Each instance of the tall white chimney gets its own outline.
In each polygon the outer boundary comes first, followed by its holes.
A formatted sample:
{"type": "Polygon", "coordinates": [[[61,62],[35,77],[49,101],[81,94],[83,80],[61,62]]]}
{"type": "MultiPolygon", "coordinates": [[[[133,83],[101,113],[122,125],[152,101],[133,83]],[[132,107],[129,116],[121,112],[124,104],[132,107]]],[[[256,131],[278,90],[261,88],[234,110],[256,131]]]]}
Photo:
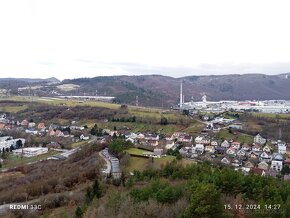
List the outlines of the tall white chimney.
{"type": "Polygon", "coordinates": [[[180,88],[180,108],[182,108],[183,102],[183,94],[182,85],[182,81],[181,79],[180,88]]]}

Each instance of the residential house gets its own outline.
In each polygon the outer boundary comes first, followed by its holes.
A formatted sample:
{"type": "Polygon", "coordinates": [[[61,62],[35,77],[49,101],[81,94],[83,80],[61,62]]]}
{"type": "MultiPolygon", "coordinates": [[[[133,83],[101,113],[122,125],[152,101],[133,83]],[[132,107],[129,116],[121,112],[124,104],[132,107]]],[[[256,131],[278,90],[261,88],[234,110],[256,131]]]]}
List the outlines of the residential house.
{"type": "Polygon", "coordinates": [[[225,140],[221,143],[221,147],[228,148],[230,147],[230,143],[226,140],[225,140]]]}
{"type": "Polygon", "coordinates": [[[229,128],[238,129],[242,129],[242,123],[234,123],[230,125],[229,124],[229,128]]]}
{"type": "Polygon", "coordinates": [[[153,147],[158,146],[159,142],[158,140],[153,139],[149,139],[148,141],[147,139],[147,143],[151,146],[155,146],[153,147]]]}
{"type": "Polygon", "coordinates": [[[21,123],[22,126],[28,126],[28,122],[29,124],[28,120],[24,119],[21,123]]]}
{"type": "Polygon", "coordinates": [[[203,140],[199,143],[206,145],[210,145],[211,141],[210,138],[206,137],[203,137],[203,140]]]}
{"type": "Polygon", "coordinates": [[[245,168],[253,168],[254,166],[254,165],[251,161],[247,161],[244,165],[245,168]]]}
{"type": "Polygon", "coordinates": [[[38,131],[37,130],[33,128],[28,128],[30,129],[26,129],[25,132],[25,133],[29,134],[33,134],[34,135],[38,134],[38,131]]]}
{"type": "Polygon", "coordinates": [[[144,136],[145,140],[157,140],[158,142],[159,138],[159,135],[155,134],[145,134],[144,136]]]}
{"type": "Polygon", "coordinates": [[[232,147],[231,147],[227,149],[226,153],[231,156],[236,156],[236,149],[232,147]]]}
{"type": "Polygon", "coordinates": [[[252,151],[259,152],[263,151],[262,150],[261,148],[258,144],[254,144],[252,147],[252,151]]]}
{"type": "Polygon", "coordinates": [[[56,133],[53,129],[48,130],[48,134],[47,132],[48,136],[55,136],[55,132],[56,133]]]}
{"type": "Polygon", "coordinates": [[[246,155],[246,151],[242,149],[240,149],[239,151],[238,149],[237,156],[242,157],[246,155]]]}
{"type": "Polygon", "coordinates": [[[214,140],[213,141],[212,140],[210,144],[213,146],[218,146],[218,142],[214,140]]]}
{"type": "Polygon", "coordinates": [[[241,166],[242,164],[240,160],[236,159],[234,159],[231,164],[232,166],[237,167],[241,166]]]}
{"type": "Polygon", "coordinates": [[[269,169],[269,164],[267,162],[263,161],[262,161],[258,164],[258,168],[260,169],[267,170],[269,169]]]}
{"type": "Polygon", "coordinates": [[[52,148],[61,148],[61,145],[57,142],[49,142],[51,143],[47,144],[47,147],[52,148]]]}
{"type": "Polygon", "coordinates": [[[259,152],[254,151],[250,151],[248,154],[249,159],[250,158],[253,159],[259,158],[260,154],[259,152]]]}
{"type": "Polygon", "coordinates": [[[126,133],[125,138],[127,138],[136,139],[138,135],[135,133],[131,132],[127,134],[126,133]]]}
{"type": "Polygon", "coordinates": [[[145,135],[141,133],[140,132],[137,136],[137,139],[144,139],[145,137],[145,135]]]}
{"type": "Polygon", "coordinates": [[[261,144],[265,144],[266,143],[266,139],[264,138],[259,134],[257,134],[254,138],[254,143],[261,144]]]}
{"type": "Polygon", "coordinates": [[[37,125],[33,122],[29,122],[28,124],[28,128],[33,128],[37,125]]]}
{"type": "Polygon", "coordinates": [[[89,140],[90,138],[88,134],[82,134],[80,137],[81,140],[89,140]]]}
{"type": "Polygon", "coordinates": [[[70,137],[75,137],[73,135],[69,135],[71,134],[67,131],[63,131],[64,136],[62,137],[67,137],[65,138],[72,136],[70,137]]]}
{"type": "Polygon", "coordinates": [[[212,128],[213,133],[218,133],[220,130],[220,128],[215,126],[212,128]]]}
{"type": "Polygon", "coordinates": [[[44,123],[39,123],[37,127],[38,129],[43,130],[46,128],[44,123]]]}
{"type": "Polygon", "coordinates": [[[195,151],[200,154],[204,154],[203,153],[205,149],[204,145],[202,144],[196,144],[195,147],[195,151]]]}
{"type": "Polygon", "coordinates": [[[247,144],[243,144],[242,147],[243,150],[246,151],[250,151],[251,150],[251,146],[247,144]]]}
{"type": "Polygon", "coordinates": [[[114,130],[112,131],[110,131],[109,134],[111,136],[115,136],[113,135],[119,136],[119,135],[118,131],[114,130]]]}
{"type": "Polygon", "coordinates": [[[132,143],[133,145],[135,142],[135,140],[134,139],[129,137],[130,138],[126,138],[125,141],[128,141],[132,143]]]}
{"type": "Polygon", "coordinates": [[[174,145],[175,145],[174,141],[166,141],[166,143],[165,148],[168,149],[173,149],[174,145]]]}
{"type": "Polygon", "coordinates": [[[55,136],[60,137],[64,137],[64,133],[62,131],[58,130],[55,131],[55,136]]]}
{"type": "Polygon", "coordinates": [[[271,167],[269,167],[273,170],[281,172],[280,171],[282,170],[283,166],[283,161],[276,160],[272,160],[271,165],[271,167]]]}
{"type": "Polygon", "coordinates": [[[259,159],[261,160],[259,161],[271,162],[272,158],[272,155],[271,154],[266,152],[262,152],[259,159]]]}
{"type": "Polygon", "coordinates": [[[49,126],[49,130],[56,130],[61,128],[61,126],[57,124],[52,124],[49,126]]]}
{"type": "Polygon", "coordinates": [[[287,153],[286,152],[286,143],[278,143],[278,153],[283,154],[287,153]]]}
{"type": "Polygon", "coordinates": [[[214,153],[215,151],[215,146],[211,145],[206,145],[205,148],[205,152],[214,153]]]}
{"type": "Polygon", "coordinates": [[[238,142],[232,142],[231,145],[231,147],[237,150],[241,149],[240,148],[240,143],[238,142]]]}
{"type": "Polygon", "coordinates": [[[222,163],[227,165],[231,163],[231,161],[227,158],[225,157],[221,160],[221,164],[222,163]]]}
{"type": "Polygon", "coordinates": [[[110,129],[103,129],[102,132],[102,134],[107,135],[109,135],[110,131],[110,129]]]}
{"type": "Polygon", "coordinates": [[[183,142],[188,143],[186,142],[191,143],[192,141],[192,136],[188,135],[182,135],[178,137],[177,141],[179,142],[183,142]]]}
{"type": "Polygon", "coordinates": [[[202,136],[197,136],[194,141],[197,145],[198,144],[202,142],[203,138],[202,136]]]}
{"type": "Polygon", "coordinates": [[[215,152],[218,154],[225,154],[227,149],[225,147],[217,146],[215,148],[215,152]]]}
{"type": "Polygon", "coordinates": [[[263,147],[263,151],[269,153],[270,153],[272,149],[271,148],[269,145],[266,145],[263,147]]]}
{"type": "Polygon", "coordinates": [[[278,153],[273,153],[272,157],[274,157],[271,159],[279,161],[283,161],[284,159],[283,155],[278,153]]]}

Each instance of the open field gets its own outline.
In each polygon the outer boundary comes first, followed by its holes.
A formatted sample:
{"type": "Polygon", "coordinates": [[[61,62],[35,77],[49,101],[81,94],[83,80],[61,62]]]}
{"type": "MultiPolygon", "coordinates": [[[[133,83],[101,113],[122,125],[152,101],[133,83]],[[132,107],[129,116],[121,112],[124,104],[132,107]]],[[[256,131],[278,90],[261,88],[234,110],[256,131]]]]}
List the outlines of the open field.
{"type": "Polygon", "coordinates": [[[205,125],[203,123],[197,122],[195,123],[189,127],[183,130],[184,131],[192,135],[199,135],[200,133],[203,129],[205,125]]]}
{"type": "MultiPolygon", "coordinates": [[[[0,98],[0,102],[4,100],[18,101],[25,102],[37,102],[46,104],[51,105],[64,105],[72,107],[77,106],[84,106],[101,107],[113,109],[119,109],[121,105],[119,104],[115,104],[106,102],[96,101],[86,101],[70,100],[54,98],[42,98],[38,97],[20,96],[13,96],[13,97],[6,98],[8,97],[2,98],[0,98]]],[[[173,112],[168,114],[161,114],[162,110],[161,109],[153,108],[140,107],[132,106],[128,106],[128,110],[131,115],[139,116],[144,117],[160,119],[161,117],[165,117],[169,119],[177,118],[177,114],[173,112]]]]}
{"type": "Polygon", "coordinates": [[[57,88],[63,91],[70,91],[78,89],[80,86],[75,84],[65,84],[61,85],[58,85],[57,88]]]}
{"type": "Polygon", "coordinates": [[[0,101],[0,111],[3,112],[8,112],[17,113],[28,108],[28,107],[27,105],[17,106],[2,106],[0,101]]]}
{"type": "Polygon", "coordinates": [[[124,151],[128,152],[126,153],[138,155],[143,155],[143,152],[147,152],[146,151],[141,149],[135,148],[130,148],[124,151]]]}
{"type": "Polygon", "coordinates": [[[224,129],[222,130],[218,133],[217,133],[216,137],[221,140],[223,139],[223,140],[227,139],[225,140],[233,139],[231,140],[237,141],[242,143],[246,143],[248,144],[253,143],[253,136],[248,135],[240,133],[238,133],[235,135],[230,133],[228,130],[224,129]]]}
{"type": "Polygon", "coordinates": [[[286,119],[290,119],[290,114],[280,114],[266,113],[262,113],[252,112],[251,114],[254,116],[258,117],[267,118],[273,118],[286,119]]]}
{"type": "Polygon", "coordinates": [[[72,149],[73,148],[77,148],[87,143],[87,141],[81,141],[71,144],[72,149]]]}
{"type": "MultiPolygon", "coordinates": [[[[168,163],[169,163],[176,159],[176,158],[177,157],[168,155],[168,156],[163,157],[159,158],[153,158],[153,162],[152,163],[152,158],[146,159],[148,158],[136,157],[131,156],[129,160],[129,162],[124,171],[131,172],[135,170],[139,170],[141,171],[149,168],[160,169],[160,168],[168,163]]],[[[135,148],[131,148],[126,150],[129,154],[142,155],[145,151],[141,149],[135,148]]],[[[194,160],[184,159],[180,160],[177,161],[184,165],[196,163],[194,160]]]]}
{"type": "Polygon", "coordinates": [[[3,167],[1,168],[10,168],[14,167],[19,166],[33,162],[43,160],[49,157],[60,153],[61,152],[53,151],[49,151],[48,153],[32,157],[22,157],[9,153],[7,158],[5,159],[4,160],[3,167]]]}

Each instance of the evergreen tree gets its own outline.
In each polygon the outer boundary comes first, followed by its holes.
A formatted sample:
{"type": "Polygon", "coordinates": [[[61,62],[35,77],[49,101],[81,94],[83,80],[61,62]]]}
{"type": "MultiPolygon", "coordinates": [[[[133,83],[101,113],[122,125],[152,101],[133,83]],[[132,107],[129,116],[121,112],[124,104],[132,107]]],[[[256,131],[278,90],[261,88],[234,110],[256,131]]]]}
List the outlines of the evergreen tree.
{"type": "Polygon", "coordinates": [[[78,206],[75,212],[75,217],[78,218],[82,218],[84,213],[83,209],[82,208],[78,206]]]}
{"type": "Polygon", "coordinates": [[[223,208],[221,202],[221,195],[219,190],[217,190],[216,186],[213,184],[207,183],[203,184],[196,181],[193,185],[192,190],[193,188],[190,202],[190,206],[188,207],[183,215],[183,217],[210,217],[214,218],[219,217],[223,217],[223,208]]]}
{"type": "Polygon", "coordinates": [[[100,189],[99,181],[98,180],[94,180],[96,181],[94,182],[92,191],[94,196],[97,196],[95,197],[100,198],[102,194],[101,187],[100,189]]]}

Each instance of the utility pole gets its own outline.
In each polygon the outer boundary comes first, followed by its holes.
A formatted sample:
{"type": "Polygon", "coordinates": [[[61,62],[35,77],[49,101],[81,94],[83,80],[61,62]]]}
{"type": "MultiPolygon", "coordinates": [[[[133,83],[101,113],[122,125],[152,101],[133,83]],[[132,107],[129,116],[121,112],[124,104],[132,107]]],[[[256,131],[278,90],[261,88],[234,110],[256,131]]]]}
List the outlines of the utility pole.
{"type": "Polygon", "coordinates": [[[139,104],[139,100],[137,95],[136,97],[136,105],[138,108],[139,104]]]}

